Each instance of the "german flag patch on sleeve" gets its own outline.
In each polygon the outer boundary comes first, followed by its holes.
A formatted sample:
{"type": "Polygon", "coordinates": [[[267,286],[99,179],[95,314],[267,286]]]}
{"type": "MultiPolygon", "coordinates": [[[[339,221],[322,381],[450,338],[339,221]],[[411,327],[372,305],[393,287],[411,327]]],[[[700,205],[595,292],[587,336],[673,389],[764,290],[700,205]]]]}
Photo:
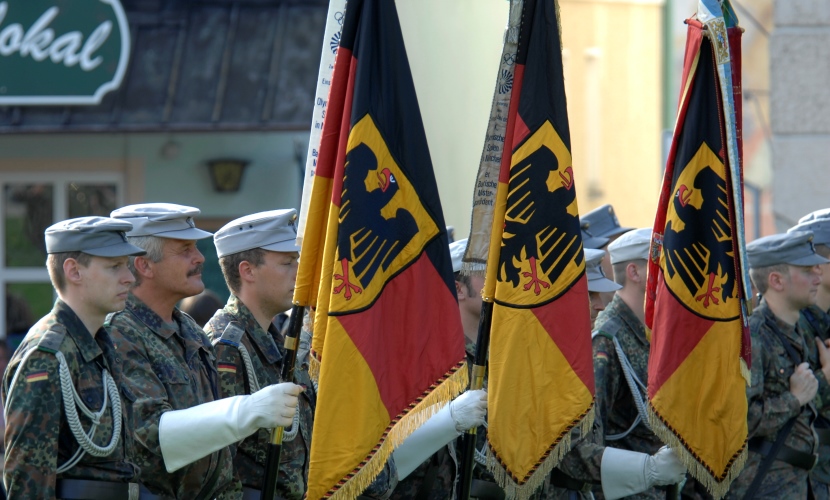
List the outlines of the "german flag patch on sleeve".
{"type": "Polygon", "coordinates": [[[217,368],[219,372],[236,373],[237,371],[237,367],[235,364],[229,363],[219,363],[217,368]]]}

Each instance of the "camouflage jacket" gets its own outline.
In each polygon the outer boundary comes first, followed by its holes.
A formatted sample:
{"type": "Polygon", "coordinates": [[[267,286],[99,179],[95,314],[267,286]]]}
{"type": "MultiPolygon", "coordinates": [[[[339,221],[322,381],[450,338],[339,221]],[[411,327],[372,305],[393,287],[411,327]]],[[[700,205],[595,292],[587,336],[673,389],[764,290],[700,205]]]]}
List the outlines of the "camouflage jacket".
{"type": "MultiPolygon", "coordinates": [[[[102,370],[108,370],[117,382],[119,376],[110,369],[115,366],[112,343],[107,332],[101,328],[94,337],[68,305],[58,299],[51,312],[32,327],[10,361],[3,380],[2,395],[7,417],[5,438],[6,446],[4,479],[9,498],[55,498],[57,478],[68,478],[121,482],[133,481],[138,475],[138,468],[127,460],[126,449],[129,445],[123,431],[115,450],[108,456],[98,458],[85,453],[79,463],[64,473],[58,474],[56,469],[69,461],[79,446],[68,425],[63,404],[58,359],[54,351],[60,351],[65,358],[72,382],[84,404],[92,411],[98,411],[103,407],[104,390],[102,370]]],[[[92,438],[95,444],[103,447],[110,443],[113,431],[112,406],[104,412],[92,438]]],[[[91,429],[92,422],[79,410],[79,417],[84,429],[91,429]]],[[[127,427],[122,417],[122,428],[127,427]]]]}
{"type": "Polygon", "coordinates": [[[187,315],[174,308],[173,317],[178,326],[178,331],[171,329],[161,318],[139,299],[130,294],[125,310],[110,316],[106,327],[110,332],[117,351],[117,361],[123,368],[125,405],[127,416],[135,443],[133,460],[141,467],[141,481],[151,492],[184,499],[211,498],[226,488],[238,486],[233,478],[232,461],[229,449],[225,448],[171,473],[166,472],[159,443],[159,424],[161,416],[165,411],[185,409],[218,399],[218,376],[213,349],[204,331],[187,315]]]}
{"type": "MultiPolygon", "coordinates": [[[[815,344],[807,343],[799,326],[790,325],[778,319],[763,301],[752,313],[749,320],[752,344],[751,386],[746,390],[749,404],[747,421],[749,437],[762,437],[770,441],[775,441],[779,431],[791,418],[796,417],[795,423],[784,442],[786,446],[801,452],[812,453],[817,451],[817,440],[811,424],[818,406],[830,396],[830,388],[820,369],[813,371],[820,384],[814,403],[802,406],[789,390],[789,379],[798,363],[802,360],[814,363],[817,359],[815,344]],[[794,350],[801,359],[793,361],[782,341],[782,337],[794,350]]],[[[807,498],[807,472],[776,459],[772,464],[756,496],[772,498],[807,498]]],[[[730,489],[730,497],[742,498],[754,478],[762,458],[760,454],[750,451],[747,464],[730,489]]]]}
{"type": "MultiPolygon", "coordinates": [[[[824,483],[824,486],[814,485],[814,492],[818,500],[823,500],[828,497],[827,486],[830,482],[830,407],[818,408],[820,416],[816,421],[814,425],[820,436],[819,462],[810,474],[811,479],[824,483]],[[824,494],[820,495],[815,490],[822,490],[824,494]]],[[[817,306],[813,305],[802,310],[797,327],[805,336],[805,343],[811,346],[817,336],[824,341],[830,338],[830,314],[817,306]]],[[[820,362],[817,358],[817,351],[813,351],[816,355],[816,359],[811,359],[811,365],[816,372],[820,367],[820,362]]]]}
{"type": "MultiPolygon", "coordinates": [[[[273,326],[268,331],[264,331],[244,304],[232,294],[225,307],[217,311],[205,327],[205,332],[214,344],[217,358],[220,398],[252,393],[239,345],[243,345],[248,352],[259,387],[280,383],[280,374],[285,353],[282,338],[273,326]],[[232,322],[241,329],[236,334],[230,329],[223,339],[223,333],[232,322]]],[[[308,456],[315,401],[315,393],[307,372],[297,365],[295,380],[305,388],[299,402],[300,420],[300,430],[292,441],[283,441],[277,494],[286,499],[301,499],[306,490],[306,480],[308,473],[308,456]]],[[[232,448],[235,471],[243,486],[261,490],[270,434],[269,429],[260,430],[232,448]]]]}
{"type": "MultiPolygon", "coordinates": [[[[205,327],[205,331],[215,346],[219,376],[220,398],[251,393],[248,377],[238,344],[244,345],[251,359],[252,366],[260,388],[283,381],[280,377],[283,359],[286,355],[283,336],[272,325],[266,333],[247,308],[236,296],[231,295],[225,307],[217,311],[205,327]],[[232,321],[242,329],[234,334],[231,330],[223,337],[225,330],[232,321]]],[[[316,406],[316,390],[308,372],[308,360],[310,333],[303,331],[295,365],[294,382],[304,387],[304,391],[299,400],[300,430],[292,441],[283,441],[278,487],[277,492],[282,499],[301,499],[306,492],[314,410],[316,406]]],[[[234,455],[234,468],[243,486],[261,490],[270,431],[262,429],[230,449],[234,455]]],[[[390,460],[386,468],[362,495],[373,498],[386,498],[397,483],[397,473],[394,467],[394,461],[390,460]]]]}
{"type": "MultiPolygon", "coordinates": [[[[607,446],[650,454],[656,453],[663,444],[647,426],[645,422],[640,422],[626,437],[609,442],[608,436],[624,433],[630,429],[639,414],[630,389],[624,375],[614,342],[610,337],[616,337],[639,380],[646,384],[648,379],[647,373],[649,346],[644,325],[619,296],[615,295],[610,304],[598,315],[595,325],[595,335],[592,342],[593,348],[597,412],[596,416],[599,426],[598,434],[607,446]]],[[[646,492],[630,498],[665,498],[665,493],[653,487],[646,492]]],[[[601,489],[595,488],[595,493],[601,496],[601,489]]],[[[594,459],[600,462],[601,454],[594,459]]]]}

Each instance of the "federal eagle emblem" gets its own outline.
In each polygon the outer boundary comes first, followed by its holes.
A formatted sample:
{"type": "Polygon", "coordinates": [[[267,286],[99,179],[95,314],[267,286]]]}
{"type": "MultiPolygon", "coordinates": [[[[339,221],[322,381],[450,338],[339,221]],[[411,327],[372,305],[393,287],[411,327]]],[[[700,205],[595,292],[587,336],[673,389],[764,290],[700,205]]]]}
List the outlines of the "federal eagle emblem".
{"type": "Polygon", "coordinates": [[[499,303],[521,307],[539,306],[555,299],[568,290],[584,271],[584,261],[573,174],[570,153],[550,122],[546,122],[513,153],[510,174],[496,294],[499,303]]]}
{"type": "Polygon", "coordinates": [[[704,142],[689,162],[675,178],[666,219],[661,266],[667,286],[685,307],[698,315],[708,319],[724,321],[737,318],[739,314],[738,291],[736,285],[732,228],[728,206],[728,197],[725,165],[711,148],[704,142]]]}
{"type": "Polygon", "coordinates": [[[438,227],[423,206],[417,193],[393,157],[371,117],[368,114],[352,127],[348,140],[340,204],[336,259],[334,265],[330,314],[352,312],[364,309],[372,304],[388,281],[421,255],[427,243],[440,233],[438,227]]]}

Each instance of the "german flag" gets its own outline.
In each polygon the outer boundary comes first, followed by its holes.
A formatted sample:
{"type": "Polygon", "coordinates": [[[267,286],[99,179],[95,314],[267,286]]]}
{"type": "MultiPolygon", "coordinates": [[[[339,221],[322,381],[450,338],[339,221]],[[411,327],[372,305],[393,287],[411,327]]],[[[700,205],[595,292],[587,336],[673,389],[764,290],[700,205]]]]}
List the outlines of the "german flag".
{"type": "Polygon", "coordinates": [[[312,346],[317,360],[319,385],[310,460],[307,498],[356,498],[379,474],[394,448],[467,385],[463,334],[456,297],[444,219],[394,2],[383,0],[349,0],[338,50],[302,250],[295,303],[316,305],[312,346]],[[321,276],[316,298],[313,293],[315,274],[321,276]]]}
{"type": "Polygon", "coordinates": [[[553,0],[524,0],[506,135],[500,170],[483,296],[486,302],[493,302],[490,341],[488,397],[488,466],[509,497],[528,498],[542,483],[547,475],[570,448],[570,430],[580,424],[587,429],[593,422],[594,385],[587,283],[570,149],[570,140],[563,75],[557,3],[553,0]]]}
{"type": "Polygon", "coordinates": [[[648,375],[649,417],[652,430],[675,450],[689,470],[717,499],[724,496],[746,461],[747,416],[746,386],[749,376],[749,351],[742,258],[743,250],[740,144],[740,81],[740,27],[728,27],[721,13],[700,13],[687,21],[688,33],[679,110],[654,226],[646,302],[646,323],[652,330],[648,375]]]}

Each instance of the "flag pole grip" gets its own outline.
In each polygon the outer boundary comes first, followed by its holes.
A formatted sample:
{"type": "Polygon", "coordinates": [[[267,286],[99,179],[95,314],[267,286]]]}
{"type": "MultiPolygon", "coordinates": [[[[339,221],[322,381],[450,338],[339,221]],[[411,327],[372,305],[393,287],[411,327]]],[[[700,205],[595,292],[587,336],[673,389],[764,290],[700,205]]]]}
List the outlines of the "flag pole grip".
{"type": "MultiPolygon", "coordinates": [[[[493,305],[492,299],[485,299],[482,305],[476,345],[476,349],[470,382],[470,390],[477,390],[483,388],[490,341],[490,332],[492,319],[493,305]]],[[[477,428],[473,427],[462,436],[461,470],[461,482],[459,486],[458,500],[469,500],[472,482],[472,475],[475,464],[475,449],[477,437],[477,428]]]]}
{"type": "MultiPolygon", "coordinates": [[[[273,500],[276,496],[281,450],[284,431],[283,426],[272,429],[271,437],[268,447],[262,489],[262,500],[273,500]]],[[[295,304],[292,308],[289,324],[284,343],[286,354],[281,370],[280,381],[293,381],[297,354],[297,347],[302,325],[305,307],[295,304]]]]}

